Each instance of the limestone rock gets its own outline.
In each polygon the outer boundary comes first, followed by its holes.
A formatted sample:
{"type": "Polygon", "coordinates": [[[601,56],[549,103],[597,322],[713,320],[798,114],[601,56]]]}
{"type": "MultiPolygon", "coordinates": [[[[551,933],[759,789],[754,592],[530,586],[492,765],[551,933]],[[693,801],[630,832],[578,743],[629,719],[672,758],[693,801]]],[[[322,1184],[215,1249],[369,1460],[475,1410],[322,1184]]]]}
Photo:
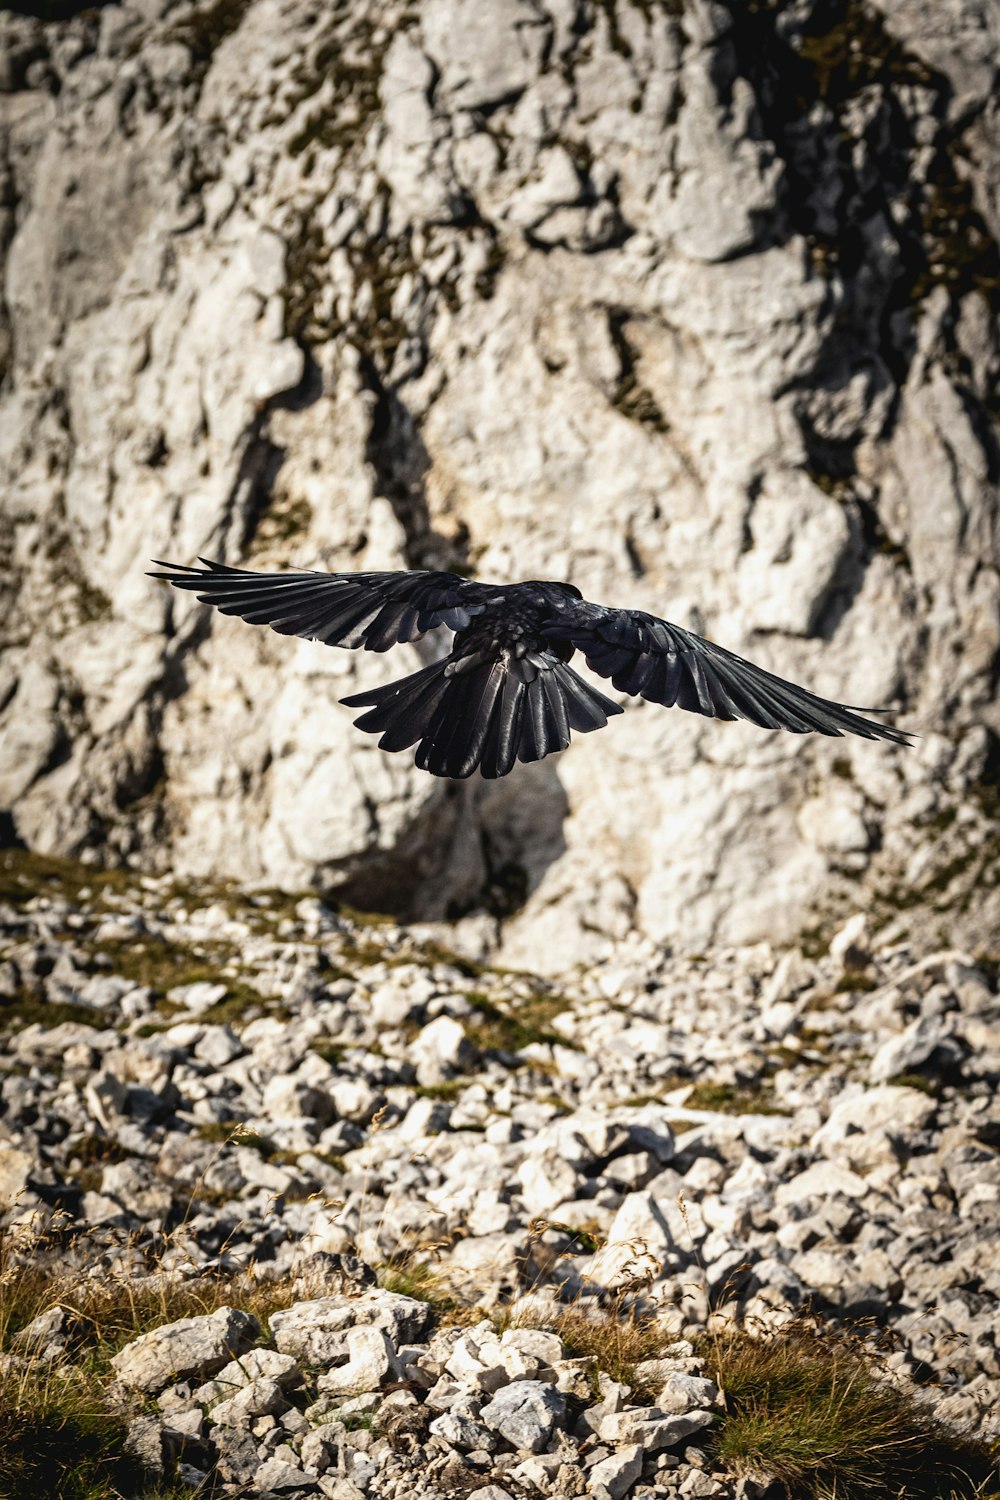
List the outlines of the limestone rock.
{"type": "Polygon", "coordinates": [[[26,1192],[34,1163],[30,1154],[15,1147],[0,1143],[0,1208],[7,1209],[15,1206],[22,1195],[26,1192]]]}
{"type": "Polygon", "coordinates": [[[621,1448],[606,1458],[599,1460],[588,1472],[588,1479],[592,1494],[602,1500],[609,1496],[611,1500],[619,1500],[627,1494],[642,1471],[644,1450],[641,1444],[636,1443],[621,1448]]]}
{"type": "Polygon", "coordinates": [[[518,1450],[537,1453],[546,1447],[557,1423],[565,1412],[565,1397],[552,1385],[533,1380],[518,1380],[503,1387],[481,1411],[481,1420],[489,1428],[497,1432],[518,1450]]]}
{"type": "MultiPolygon", "coordinates": [[[[846,26],[815,0],[764,7],[735,25],[732,5],[547,7],[530,0],[365,0],[338,8],[288,0],[277,26],[270,0],[187,12],[126,0],[91,23],[2,15],[0,127],[6,143],[0,204],[0,442],[4,591],[0,607],[0,802],[32,848],[269,885],[338,887],[352,903],[428,919],[481,909],[511,966],[567,971],[634,929],[659,944],[782,941],[861,908],[987,950],[1000,921],[993,808],[1000,589],[994,399],[1000,355],[995,289],[1000,200],[995,17],[977,1],[874,3],[869,44],[833,78],[813,42],[846,26]],[[500,785],[441,786],[355,729],[339,698],[427,662],[430,640],[375,661],[213,617],[143,577],[151,555],[187,562],[199,553],[259,567],[470,568],[487,578],[565,576],[594,598],[659,612],[838,700],[888,706],[922,737],[915,749],[775,735],[645,705],[500,785]]],[[[117,1101],[93,1097],[94,1118],[114,1130],[117,1101]]]]}
{"type": "Polygon", "coordinates": [[[295,1357],[302,1364],[328,1366],[341,1359],[348,1350],[347,1334],[358,1325],[370,1326],[385,1332],[396,1345],[408,1343],[419,1337],[429,1321],[430,1310],[427,1304],[404,1295],[373,1289],[353,1296],[329,1296],[301,1302],[271,1315],[270,1324],[278,1352],[295,1357]]]}
{"type": "Polygon", "coordinates": [[[961,1059],[962,1049],[945,1020],[935,1015],[926,1015],[917,1019],[898,1036],[890,1039],[881,1046],[872,1059],[869,1075],[875,1084],[896,1076],[923,1071],[939,1071],[942,1066],[953,1065],[961,1059]]]}
{"type": "Polygon", "coordinates": [[[346,1336],[348,1360],[320,1377],[318,1387],[322,1394],[337,1396],[352,1396],[377,1390],[386,1378],[400,1378],[403,1374],[392,1341],[383,1329],[375,1327],[357,1327],[349,1330],[346,1336]]]}
{"type": "Polygon", "coordinates": [[[123,1384],[153,1394],[177,1379],[210,1376],[223,1367],[230,1358],[248,1349],[261,1330],[254,1316],[233,1308],[223,1307],[208,1315],[188,1318],[152,1330],[126,1345],[111,1361],[116,1376],[123,1384]]]}

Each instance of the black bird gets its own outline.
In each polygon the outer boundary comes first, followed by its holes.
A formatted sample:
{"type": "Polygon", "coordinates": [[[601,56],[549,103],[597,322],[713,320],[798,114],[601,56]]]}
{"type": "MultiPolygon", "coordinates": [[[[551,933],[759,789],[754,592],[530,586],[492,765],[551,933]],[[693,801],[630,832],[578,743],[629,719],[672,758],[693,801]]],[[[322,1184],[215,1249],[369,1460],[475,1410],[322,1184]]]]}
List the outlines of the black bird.
{"type": "Polygon", "coordinates": [[[764,728],[840,736],[845,733],[907,745],[908,735],[788,682],[686,630],[644,612],[593,605],[572,585],[542,580],[496,585],[429,571],[332,574],[316,571],[263,574],[201,559],[202,569],[157,562],[153,576],[197,593],[199,600],[254,624],[332,645],[382,652],[443,625],[456,633],[450,656],[396,682],[341,699],[345,705],[369,710],[354,722],[361,730],[380,734],[380,748],[396,752],[417,743],[415,765],[435,775],[464,779],[478,768],[487,779],[508,775],[516,762],[537,761],[569,745],[572,730],[589,733],[623,710],[575,673],[567,663],[578,649],[593,672],[610,679],[618,691],[722,720],[746,719],[764,728]]]}

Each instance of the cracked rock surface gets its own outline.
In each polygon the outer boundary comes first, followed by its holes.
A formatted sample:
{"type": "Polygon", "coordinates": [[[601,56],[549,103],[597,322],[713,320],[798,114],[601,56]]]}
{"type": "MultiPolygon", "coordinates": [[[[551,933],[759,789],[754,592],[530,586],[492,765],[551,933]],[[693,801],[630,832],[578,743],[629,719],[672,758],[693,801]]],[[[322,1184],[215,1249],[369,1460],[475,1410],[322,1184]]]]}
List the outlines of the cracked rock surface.
{"type": "MultiPolygon", "coordinates": [[[[979,946],[998,928],[995,679],[1000,643],[996,410],[1000,211],[996,14],[974,0],[639,4],[618,0],[368,0],[318,7],[305,0],[127,0],[53,23],[0,15],[0,258],[0,493],[3,497],[0,689],[0,800],[33,848],[294,888],[321,879],[359,903],[423,919],[472,908],[511,918],[493,937],[510,963],[557,972],[634,927],[656,941],[779,941],[866,900],[916,910],[931,941],[979,946]],[[886,704],[922,737],[914,750],[777,737],[646,706],[499,786],[440,786],[356,731],[337,697],[383,680],[388,665],[207,616],[142,576],[151,555],[189,561],[198,553],[263,567],[463,567],[494,578],[565,576],[595,599],[650,608],[848,703],[886,704]]],[[[415,669],[419,650],[403,648],[392,666],[415,669]]]]}

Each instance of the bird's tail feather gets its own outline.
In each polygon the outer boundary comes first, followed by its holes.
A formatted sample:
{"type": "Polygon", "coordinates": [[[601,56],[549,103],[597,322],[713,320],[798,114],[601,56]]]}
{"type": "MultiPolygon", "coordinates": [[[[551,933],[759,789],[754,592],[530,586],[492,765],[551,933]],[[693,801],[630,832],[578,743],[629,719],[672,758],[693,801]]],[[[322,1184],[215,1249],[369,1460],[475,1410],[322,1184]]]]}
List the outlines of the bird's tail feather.
{"type": "Polygon", "coordinates": [[[478,769],[488,780],[506,775],[517,761],[530,762],[567,747],[572,730],[587,732],[604,726],[621,708],[578,676],[567,664],[544,651],[531,658],[451,659],[436,663],[395,683],[341,699],[345,705],[369,708],[355,723],[363,731],[381,734],[380,748],[396,752],[417,743],[416,766],[438,776],[463,779],[478,769]]]}

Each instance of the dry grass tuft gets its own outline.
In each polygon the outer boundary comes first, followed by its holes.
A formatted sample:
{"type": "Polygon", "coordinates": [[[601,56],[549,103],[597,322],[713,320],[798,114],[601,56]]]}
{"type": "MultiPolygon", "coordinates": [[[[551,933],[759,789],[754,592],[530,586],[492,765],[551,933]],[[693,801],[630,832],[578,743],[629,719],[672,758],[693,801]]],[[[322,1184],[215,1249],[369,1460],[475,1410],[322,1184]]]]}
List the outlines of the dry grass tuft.
{"type": "Polygon", "coordinates": [[[598,1307],[583,1300],[573,1301],[546,1314],[529,1313],[512,1320],[501,1313],[494,1321],[500,1329],[511,1326],[527,1326],[544,1328],[557,1334],[563,1341],[568,1357],[588,1359],[593,1362],[594,1369],[632,1387],[634,1399],[640,1402],[651,1399],[655,1391],[645,1388],[635,1369],[644,1361],[660,1358],[677,1336],[656,1313],[643,1310],[623,1297],[616,1297],[608,1306],[598,1307]]]}
{"type": "Polygon", "coordinates": [[[112,1274],[83,1276],[50,1253],[24,1254],[9,1234],[0,1237],[0,1351],[10,1351],[19,1331],[41,1313],[57,1305],[64,1309],[68,1354],[101,1371],[122,1346],[148,1330],[183,1318],[211,1313],[220,1307],[236,1305],[265,1323],[272,1312],[290,1305],[297,1295],[290,1280],[260,1280],[251,1269],[235,1273],[202,1275],[188,1278],[156,1271],[143,1279],[112,1274]]]}
{"type": "Polygon", "coordinates": [[[947,1497],[984,1496],[994,1491],[1000,1477],[986,1449],[947,1430],[915,1396],[888,1383],[880,1373],[878,1359],[855,1337],[802,1322],[759,1336],[735,1328],[705,1342],[702,1351],[726,1401],[726,1412],[713,1439],[717,1462],[738,1476],[771,1478],[784,1485],[789,1495],[807,1500],[943,1500],[947,1497]]]}
{"type": "Polygon", "coordinates": [[[47,1368],[34,1361],[22,1369],[8,1368],[0,1376],[0,1493],[8,1500],[35,1500],[44,1495],[58,1496],[60,1500],[96,1500],[100,1497],[143,1494],[141,1466],[122,1452],[129,1418],[109,1408],[100,1380],[73,1368],[47,1368]]]}
{"type": "Polygon", "coordinates": [[[659,1358],[676,1337],[658,1317],[632,1309],[625,1310],[617,1305],[595,1317],[588,1315],[581,1303],[567,1306],[554,1323],[553,1330],[562,1338],[570,1356],[592,1359],[596,1369],[605,1373],[615,1380],[632,1386],[636,1400],[651,1397],[652,1392],[644,1391],[635,1367],[644,1361],[659,1358]]]}
{"type": "Polygon", "coordinates": [[[6,1500],[34,1500],[50,1495],[60,1500],[108,1500],[125,1495],[141,1500],[170,1500],[175,1495],[191,1495],[190,1489],[152,1481],[123,1450],[129,1423],[143,1409],[140,1397],[125,1400],[112,1395],[110,1361],[120,1348],[144,1332],[185,1317],[207,1314],[224,1305],[235,1305],[255,1315],[264,1326],[272,1312],[291,1304],[300,1294],[290,1280],[264,1281],[250,1272],[183,1279],[155,1271],[140,1281],[108,1272],[98,1278],[66,1265],[51,1245],[9,1232],[0,1237],[0,1495],[6,1500]],[[17,1336],[38,1315],[57,1306],[63,1310],[63,1350],[55,1360],[24,1346],[17,1336]]]}
{"type": "Polygon", "coordinates": [[[430,1306],[436,1318],[444,1322],[463,1320],[461,1314],[471,1310],[464,1309],[447,1281],[429,1264],[405,1253],[394,1257],[377,1268],[378,1285],[385,1290],[424,1302],[430,1306]]]}

